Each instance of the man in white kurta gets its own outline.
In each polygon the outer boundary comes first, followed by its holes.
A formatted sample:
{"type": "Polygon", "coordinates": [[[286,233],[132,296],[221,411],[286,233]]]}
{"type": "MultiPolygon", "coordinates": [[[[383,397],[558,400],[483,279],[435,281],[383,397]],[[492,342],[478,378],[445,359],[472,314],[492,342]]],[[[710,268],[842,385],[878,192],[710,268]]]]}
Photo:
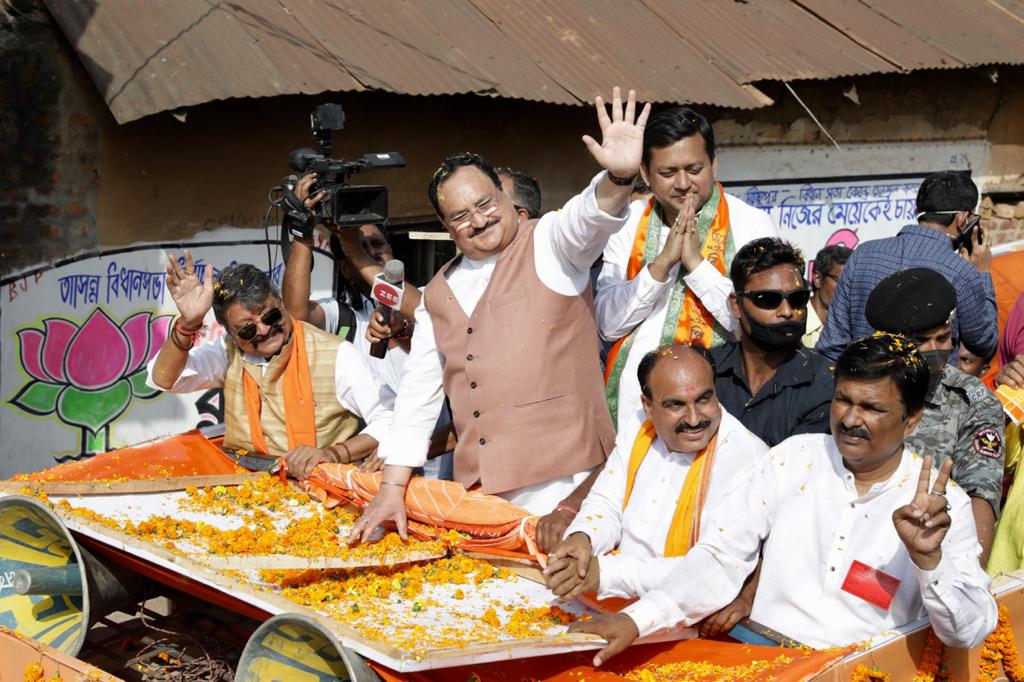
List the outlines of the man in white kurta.
{"type": "Polygon", "coordinates": [[[673,513],[695,461],[713,436],[715,440],[712,466],[698,517],[700,533],[705,531],[712,511],[730,488],[735,478],[766,456],[767,446],[720,406],[714,394],[714,372],[709,362],[697,351],[679,346],[668,346],[650,353],[645,361],[648,414],[657,413],[656,435],[630,481],[629,471],[638,434],[620,431],[616,446],[577,515],[565,532],[566,541],[550,554],[548,575],[557,575],[560,557],[569,556],[571,547],[580,539],[587,551],[581,558],[601,556],[599,584],[573,580],[575,565],[565,576],[569,583],[548,581],[557,594],[572,596],[596,588],[605,596],[630,597],[630,587],[638,583],[651,558],[665,557],[666,542],[673,525],[673,513]],[[627,505],[627,489],[632,490],[627,505]]]}
{"type": "Polygon", "coordinates": [[[797,435],[772,449],[766,462],[754,464],[718,504],[698,544],[680,559],[650,560],[624,592],[642,597],[618,614],[602,616],[576,630],[603,635],[611,644],[594,661],[599,664],[637,638],[672,626],[697,622],[733,597],[756,564],[762,541],[764,546],[760,578],[751,618],[803,643],[817,647],[843,646],[868,640],[883,632],[928,618],[938,638],[948,645],[968,648],[978,645],[996,625],[996,605],[988,589],[990,583],[978,560],[980,549],[968,496],[949,479],[951,462],[935,473],[929,456],[924,461],[901,445],[919,421],[928,384],[927,364],[914,347],[900,337],[881,335],[856,342],[840,357],[836,367],[837,384],[832,411],[832,435],[797,435]]]}
{"type": "Polygon", "coordinates": [[[716,182],[717,164],[712,127],[698,114],[686,108],[676,108],[653,115],[644,132],[644,155],[641,172],[653,192],[653,216],[646,217],[648,200],[632,202],[625,226],[609,239],[603,255],[604,264],[597,281],[595,308],[600,335],[607,341],[614,342],[636,332],[621,370],[615,397],[609,400],[618,430],[635,431],[644,420],[636,374],[637,367],[645,352],[673,340],[665,336],[666,316],[682,268],[681,285],[694,293],[714,321],[714,338],[674,337],[677,342],[696,342],[711,348],[737,327],[727,301],[734,288],[727,275],[733,254],[746,243],[759,238],[780,236],[768,214],[727,193],[716,182]],[[724,251],[721,271],[702,255],[701,248],[704,235],[698,227],[710,222],[717,211],[717,197],[721,195],[728,211],[729,238],[724,251]],[[649,245],[654,259],[644,258],[643,266],[633,278],[628,277],[629,263],[638,232],[650,219],[661,222],[657,245],[649,245]]]}

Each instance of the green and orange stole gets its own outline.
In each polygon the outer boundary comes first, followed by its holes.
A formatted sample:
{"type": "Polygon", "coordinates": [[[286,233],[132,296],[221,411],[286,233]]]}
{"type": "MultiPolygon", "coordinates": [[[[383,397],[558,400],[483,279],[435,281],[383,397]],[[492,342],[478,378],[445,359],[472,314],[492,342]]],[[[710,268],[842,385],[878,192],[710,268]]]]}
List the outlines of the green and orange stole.
{"type": "MultiPolygon", "coordinates": [[[[684,278],[687,273],[681,266],[671,292],[659,344],[676,343],[698,344],[708,348],[725,343],[728,333],[715,319],[696,295],[685,285],[684,278]]],[[[702,256],[722,274],[726,275],[726,263],[731,261],[735,253],[735,248],[724,190],[720,183],[715,183],[713,193],[697,216],[697,235],[702,241],[702,256]]],[[[627,279],[632,280],[658,255],[662,247],[661,233],[663,224],[661,212],[652,196],[638,224],[627,267],[627,279]]],[[[608,355],[606,366],[606,399],[613,421],[617,425],[620,380],[624,368],[640,324],[629,334],[615,342],[608,355]]]]}
{"type": "MultiPolygon", "coordinates": [[[[699,537],[701,513],[710,483],[716,446],[717,432],[701,452],[696,455],[690,466],[679,494],[664,548],[664,556],[669,557],[685,555],[688,550],[698,542],[699,537]]],[[[653,423],[648,419],[641,428],[632,448],[628,465],[626,489],[623,505],[623,511],[628,504],[632,494],[637,473],[653,442],[657,436],[653,423]]]]}

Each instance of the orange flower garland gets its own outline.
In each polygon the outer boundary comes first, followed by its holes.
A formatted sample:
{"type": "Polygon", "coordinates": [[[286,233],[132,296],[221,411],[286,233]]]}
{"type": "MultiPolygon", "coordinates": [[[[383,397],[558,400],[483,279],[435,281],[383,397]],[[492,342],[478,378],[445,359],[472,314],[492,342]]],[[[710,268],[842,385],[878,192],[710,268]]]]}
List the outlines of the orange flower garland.
{"type": "Polygon", "coordinates": [[[858,664],[850,678],[850,682],[892,682],[891,675],[875,667],[869,668],[866,665],[858,664]]]}
{"type": "Polygon", "coordinates": [[[780,668],[791,663],[793,659],[783,654],[772,660],[762,660],[740,665],[719,665],[702,661],[687,661],[664,664],[647,664],[624,673],[627,679],[637,682],[672,682],[683,680],[690,682],[742,682],[776,672],[780,668]]]}
{"type": "Polygon", "coordinates": [[[1005,606],[999,605],[997,628],[983,641],[981,660],[979,667],[978,682],[994,682],[998,677],[1000,667],[1006,673],[1006,677],[1012,682],[1024,682],[1024,667],[1021,663],[1010,618],[1009,610],[1005,606]]]}
{"type": "Polygon", "coordinates": [[[914,678],[914,682],[934,682],[938,679],[948,679],[948,675],[945,669],[945,663],[947,651],[945,646],[938,638],[933,629],[929,628],[926,639],[921,661],[914,678]]]}

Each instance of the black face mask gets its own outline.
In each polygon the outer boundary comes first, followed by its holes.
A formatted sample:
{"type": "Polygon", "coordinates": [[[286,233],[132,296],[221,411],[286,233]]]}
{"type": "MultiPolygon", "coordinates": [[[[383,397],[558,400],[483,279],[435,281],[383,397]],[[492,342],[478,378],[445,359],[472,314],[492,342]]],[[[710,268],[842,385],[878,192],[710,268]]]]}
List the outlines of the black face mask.
{"type": "Polygon", "coordinates": [[[802,336],[806,333],[806,315],[800,320],[792,320],[769,324],[760,323],[744,312],[744,316],[750,328],[749,336],[751,340],[757,347],[766,352],[796,349],[800,345],[802,336]]]}
{"type": "Polygon", "coordinates": [[[921,356],[925,359],[929,369],[930,381],[928,392],[929,397],[933,394],[941,378],[946,365],[952,352],[952,349],[940,349],[920,352],[921,356]]]}

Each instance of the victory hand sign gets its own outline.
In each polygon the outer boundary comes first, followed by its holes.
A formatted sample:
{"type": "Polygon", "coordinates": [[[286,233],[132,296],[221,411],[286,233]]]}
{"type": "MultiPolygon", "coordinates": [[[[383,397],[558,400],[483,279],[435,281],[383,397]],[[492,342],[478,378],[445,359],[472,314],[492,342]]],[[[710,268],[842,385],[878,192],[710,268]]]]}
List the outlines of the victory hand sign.
{"type": "Polygon", "coordinates": [[[621,99],[620,89],[616,86],[613,90],[613,99],[610,119],[603,98],[599,96],[594,100],[602,136],[602,140],[600,144],[588,135],[583,136],[583,141],[596,161],[613,176],[620,179],[631,179],[639,172],[643,149],[643,131],[650,112],[650,104],[645,105],[639,116],[635,118],[636,98],[635,91],[630,90],[624,108],[621,99]]]}
{"type": "Polygon", "coordinates": [[[910,504],[902,506],[894,511],[892,517],[894,525],[911,558],[918,567],[925,570],[934,570],[942,557],[941,544],[951,524],[950,510],[945,493],[952,468],[952,459],[946,459],[943,463],[934,483],[929,487],[930,476],[932,467],[932,456],[925,456],[923,461],[915,495],[910,504]]]}

